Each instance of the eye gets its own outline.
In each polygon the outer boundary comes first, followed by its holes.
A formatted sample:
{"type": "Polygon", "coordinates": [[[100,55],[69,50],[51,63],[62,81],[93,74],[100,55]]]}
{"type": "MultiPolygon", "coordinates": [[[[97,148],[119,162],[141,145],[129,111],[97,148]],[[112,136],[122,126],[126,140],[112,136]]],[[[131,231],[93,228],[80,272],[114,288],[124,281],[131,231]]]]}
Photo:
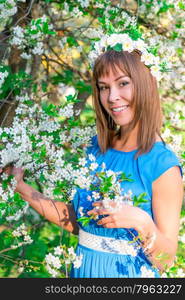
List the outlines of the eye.
{"type": "Polygon", "coordinates": [[[127,81],[123,81],[125,82],[121,82],[120,85],[121,86],[125,86],[129,84],[129,82],[127,81]]]}
{"type": "Polygon", "coordinates": [[[99,86],[99,90],[102,91],[106,90],[108,87],[106,86],[99,86]]]}

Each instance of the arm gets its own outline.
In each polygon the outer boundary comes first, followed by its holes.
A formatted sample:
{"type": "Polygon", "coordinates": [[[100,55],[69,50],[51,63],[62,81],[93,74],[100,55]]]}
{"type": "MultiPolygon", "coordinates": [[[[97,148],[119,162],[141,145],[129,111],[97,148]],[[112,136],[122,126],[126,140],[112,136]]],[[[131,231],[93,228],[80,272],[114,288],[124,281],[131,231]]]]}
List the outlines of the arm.
{"type": "Polygon", "coordinates": [[[146,253],[151,261],[156,267],[162,271],[172,266],[175,259],[176,252],[178,243],[178,237],[180,218],[180,213],[182,204],[183,194],[183,188],[182,179],[180,174],[179,167],[176,166],[169,169],[153,182],[152,191],[152,202],[153,220],[149,217],[144,218],[139,220],[136,226],[136,230],[140,233],[144,240],[144,248],[150,244],[150,239],[153,235],[155,237],[149,249],[147,249],[146,253]]]}
{"type": "Polygon", "coordinates": [[[178,237],[180,218],[180,213],[182,204],[183,194],[183,188],[182,179],[178,167],[172,167],[163,174],[156,180],[153,183],[153,193],[152,206],[153,210],[154,222],[151,220],[142,227],[143,234],[145,237],[154,233],[156,236],[156,238],[150,250],[149,248],[149,257],[153,262],[159,269],[164,270],[166,265],[167,267],[171,267],[174,261],[178,244],[178,237]],[[161,255],[161,259],[155,259],[160,255],[161,255]]]}
{"type": "Polygon", "coordinates": [[[57,224],[57,225],[62,227],[68,231],[78,235],[78,223],[76,222],[76,218],[75,213],[72,206],[63,202],[53,200],[45,196],[27,184],[23,180],[23,169],[14,167],[9,167],[4,170],[0,169],[0,173],[4,171],[9,174],[13,174],[17,182],[16,190],[15,191],[19,193],[23,199],[29,203],[37,212],[43,216],[48,220],[53,223],[57,224]]]}
{"type": "Polygon", "coordinates": [[[74,233],[74,234],[78,234],[78,225],[76,221],[75,213],[71,205],[59,201],[55,201],[45,196],[27,184],[23,181],[21,181],[18,185],[16,189],[16,191],[20,194],[22,198],[26,201],[40,214],[46,218],[46,219],[55,224],[62,227],[68,231],[74,233]]]}

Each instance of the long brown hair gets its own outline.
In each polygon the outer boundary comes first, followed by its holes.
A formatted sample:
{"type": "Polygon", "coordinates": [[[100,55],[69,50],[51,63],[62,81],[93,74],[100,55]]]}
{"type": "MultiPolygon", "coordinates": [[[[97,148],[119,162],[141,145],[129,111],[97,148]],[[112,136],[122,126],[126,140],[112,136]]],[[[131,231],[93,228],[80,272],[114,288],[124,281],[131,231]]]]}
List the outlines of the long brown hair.
{"type": "Polygon", "coordinates": [[[133,95],[133,99],[131,104],[134,110],[134,116],[132,121],[127,125],[122,128],[124,130],[123,145],[125,144],[130,133],[138,122],[139,126],[137,139],[138,149],[136,157],[141,154],[149,151],[152,147],[156,140],[156,133],[161,137],[160,130],[162,123],[162,112],[156,79],[152,75],[150,71],[140,60],[141,56],[140,52],[136,50],[130,53],[126,51],[116,52],[118,51],[110,50],[99,56],[95,63],[93,70],[92,82],[93,92],[93,103],[95,110],[98,141],[101,151],[104,152],[112,146],[112,140],[114,136],[118,136],[118,140],[121,136],[121,131],[110,116],[103,107],[100,101],[100,96],[97,82],[100,77],[109,74],[110,69],[115,73],[117,68],[118,68],[132,79],[134,88],[133,95]]]}

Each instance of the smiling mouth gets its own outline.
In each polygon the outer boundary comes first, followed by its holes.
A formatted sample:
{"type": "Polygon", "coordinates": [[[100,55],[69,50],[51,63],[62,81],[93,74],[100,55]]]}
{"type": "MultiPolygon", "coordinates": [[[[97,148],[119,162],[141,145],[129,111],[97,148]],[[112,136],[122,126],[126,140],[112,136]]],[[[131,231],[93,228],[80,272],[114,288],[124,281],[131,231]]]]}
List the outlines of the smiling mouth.
{"type": "Polygon", "coordinates": [[[125,105],[115,108],[110,109],[114,112],[120,112],[125,110],[130,106],[128,105],[125,105]]]}

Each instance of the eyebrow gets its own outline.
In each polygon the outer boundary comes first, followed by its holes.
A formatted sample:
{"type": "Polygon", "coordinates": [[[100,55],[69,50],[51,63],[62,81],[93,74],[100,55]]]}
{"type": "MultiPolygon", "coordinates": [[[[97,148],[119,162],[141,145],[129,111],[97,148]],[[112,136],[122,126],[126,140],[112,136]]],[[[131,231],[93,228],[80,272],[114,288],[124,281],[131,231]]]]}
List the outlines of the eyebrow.
{"type": "MultiPolygon", "coordinates": [[[[120,76],[113,81],[117,81],[122,78],[129,77],[127,75],[124,75],[120,76]]],[[[100,83],[105,84],[107,82],[99,81],[97,82],[100,83]]]]}

